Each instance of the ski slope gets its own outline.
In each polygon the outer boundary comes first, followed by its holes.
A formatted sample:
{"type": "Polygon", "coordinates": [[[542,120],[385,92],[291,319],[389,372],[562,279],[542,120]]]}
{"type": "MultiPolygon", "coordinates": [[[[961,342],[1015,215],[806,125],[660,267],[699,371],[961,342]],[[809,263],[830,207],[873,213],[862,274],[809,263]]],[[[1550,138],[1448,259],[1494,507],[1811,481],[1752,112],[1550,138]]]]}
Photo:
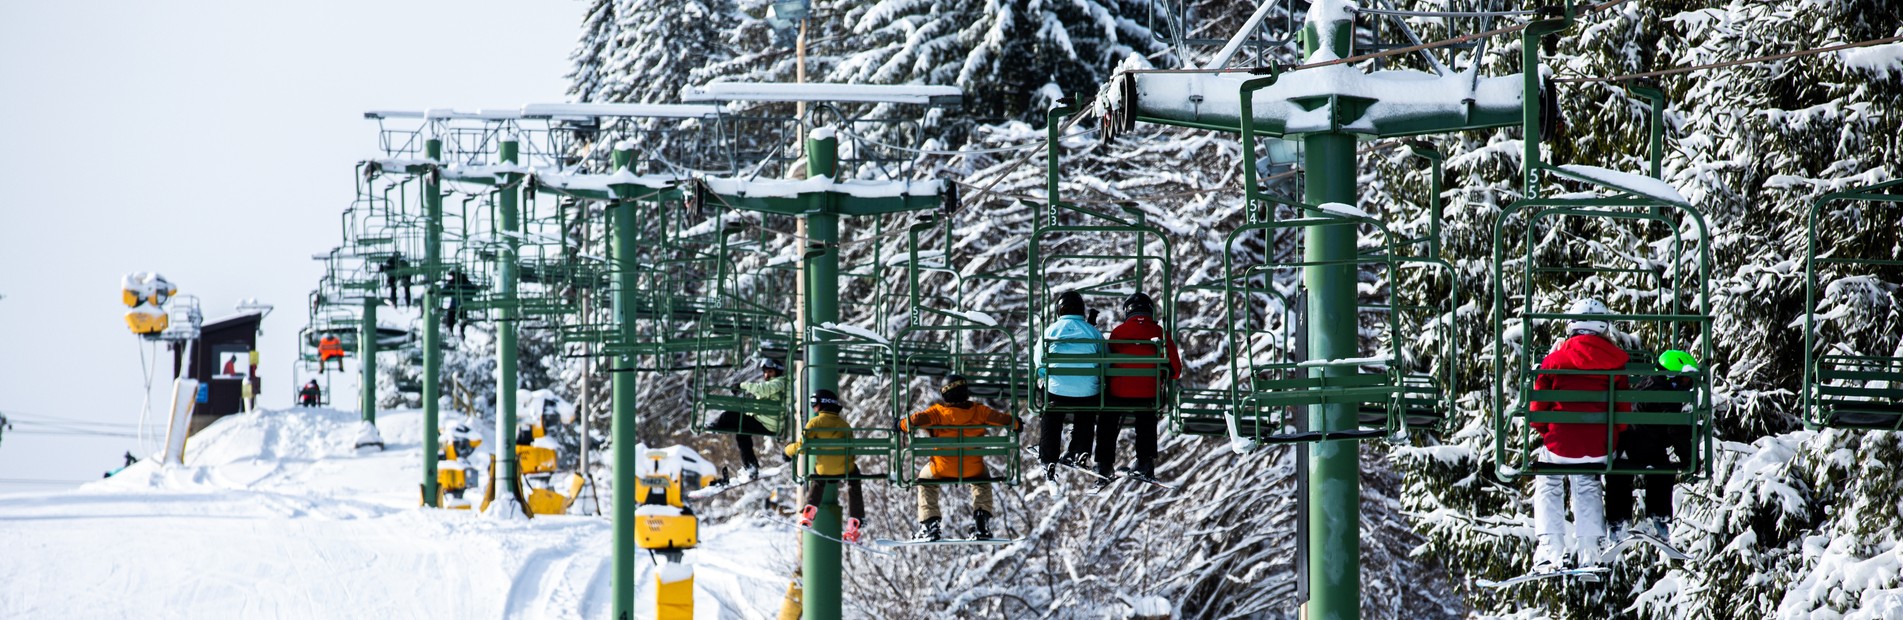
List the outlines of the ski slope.
{"type": "MultiPolygon", "coordinates": [[[[357,414],[323,409],[290,409],[227,417],[191,440],[185,466],[163,471],[148,459],[115,476],[68,492],[0,494],[0,618],[605,618],[610,614],[611,530],[607,517],[543,516],[530,521],[487,519],[469,512],[419,509],[421,414],[414,411],[388,412],[378,420],[389,450],[359,454],[351,448],[357,414]]],[[[789,532],[763,523],[702,521],[702,546],[686,554],[696,568],[696,615],[700,618],[760,618],[775,614],[797,559],[797,540],[789,532]]],[[[653,615],[655,565],[639,562],[637,610],[653,615]]]]}

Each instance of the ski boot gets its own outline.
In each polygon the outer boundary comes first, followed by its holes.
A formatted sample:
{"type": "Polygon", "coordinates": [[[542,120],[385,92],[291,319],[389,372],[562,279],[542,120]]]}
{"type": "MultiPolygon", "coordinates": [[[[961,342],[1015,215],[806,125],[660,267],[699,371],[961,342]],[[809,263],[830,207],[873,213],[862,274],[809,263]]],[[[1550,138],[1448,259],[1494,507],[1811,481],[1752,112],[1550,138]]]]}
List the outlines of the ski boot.
{"type": "Polygon", "coordinates": [[[847,542],[856,544],[860,543],[862,535],[861,530],[861,522],[859,518],[848,518],[846,520],[841,535],[841,539],[847,542]]]}
{"type": "Polygon", "coordinates": [[[1560,535],[1539,535],[1533,558],[1533,571],[1538,572],[1549,572],[1565,568],[1566,555],[1560,535]]]}
{"type": "Polygon", "coordinates": [[[1054,463],[1046,463],[1043,465],[1045,481],[1050,482],[1056,482],[1058,464],[1054,463]]]}
{"type": "Polygon", "coordinates": [[[1578,545],[1576,566],[1585,567],[1598,566],[1604,554],[1612,548],[1613,544],[1609,538],[1602,536],[1591,539],[1579,539],[1578,545]]]}
{"type": "Polygon", "coordinates": [[[1647,517],[1636,524],[1633,530],[1653,536],[1664,542],[1670,542],[1671,519],[1664,517],[1647,517]]]}
{"type": "Polygon", "coordinates": [[[972,540],[984,540],[992,538],[992,533],[989,527],[989,522],[992,516],[991,512],[981,509],[973,511],[974,524],[971,533],[972,540]]]}
{"type": "Polygon", "coordinates": [[[743,466],[742,478],[739,479],[739,482],[751,482],[759,479],[760,475],[760,466],[756,463],[750,463],[743,466]]]}
{"type": "Polygon", "coordinates": [[[800,518],[797,524],[803,528],[811,528],[814,520],[817,514],[817,506],[813,505],[806,505],[800,512],[800,518]]]}
{"type": "Polygon", "coordinates": [[[1615,543],[1625,540],[1630,535],[1631,529],[1631,525],[1627,522],[1622,520],[1618,521],[1609,522],[1607,526],[1608,538],[1615,543]]]}
{"type": "Polygon", "coordinates": [[[941,521],[941,517],[932,517],[920,522],[918,530],[914,537],[914,540],[921,541],[937,541],[941,540],[942,536],[940,525],[941,521]]]}

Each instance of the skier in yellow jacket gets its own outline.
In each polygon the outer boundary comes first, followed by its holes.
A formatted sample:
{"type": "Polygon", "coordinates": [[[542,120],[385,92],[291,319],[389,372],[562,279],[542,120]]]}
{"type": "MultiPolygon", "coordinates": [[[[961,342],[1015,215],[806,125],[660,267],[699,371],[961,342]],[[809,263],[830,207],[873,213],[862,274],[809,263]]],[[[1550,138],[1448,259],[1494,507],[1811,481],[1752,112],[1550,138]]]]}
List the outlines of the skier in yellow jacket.
{"type": "MultiPolygon", "coordinates": [[[[801,527],[810,527],[827,485],[845,483],[848,515],[840,536],[848,542],[858,542],[861,537],[860,525],[864,517],[862,488],[860,481],[855,478],[859,473],[852,455],[840,454],[836,455],[818,455],[813,458],[813,469],[809,474],[800,523],[801,527]]],[[[806,425],[802,440],[789,445],[784,449],[787,458],[794,458],[802,453],[805,439],[817,438],[828,439],[852,438],[851,425],[841,418],[842,405],[836,394],[831,390],[819,389],[811,397],[814,414],[806,425]]]]}
{"type": "MultiPolygon", "coordinates": [[[[940,484],[928,480],[971,480],[974,527],[971,532],[972,539],[990,539],[989,521],[995,508],[993,493],[982,456],[934,456],[920,474],[918,489],[918,509],[919,529],[914,539],[929,541],[941,540],[940,484]]],[[[1019,427],[1020,422],[1010,415],[970,401],[970,394],[965,377],[954,374],[948,376],[941,389],[941,401],[901,421],[901,428],[908,432],[915,428],[924,429],[934,437],[971,437],[986,434],[985,426],[1019,427]]]]}

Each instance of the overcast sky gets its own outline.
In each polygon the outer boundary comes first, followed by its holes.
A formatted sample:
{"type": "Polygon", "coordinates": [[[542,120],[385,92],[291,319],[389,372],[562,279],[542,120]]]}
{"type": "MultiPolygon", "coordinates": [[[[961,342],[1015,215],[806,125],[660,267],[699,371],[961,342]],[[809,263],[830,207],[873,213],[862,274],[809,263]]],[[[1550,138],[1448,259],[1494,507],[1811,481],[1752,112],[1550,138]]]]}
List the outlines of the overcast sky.
{"type": "MultiPolygon", "coordinates": [[[[261,348],[262,403],[288,406],[295,336],[307,318],[303,304],[322,271],[310,258],[340,242],[338,216],[352,198],[353,162],[375,154],[376,125],[360,116],[365,109],[499,108],[566,100],[564,75],[586,3],[580,0],[333,0],[318,2],[90,0],[8,0],[0,3],[0,232],[0,409],[16,419],[15,429],[0,436],[0,492],[55,488],[21,480],[95,480],[139,442],[128,438],[44,434],[49,427],[19,422],[65,419],[94,423],[85,429],[134,433],[143,396],[140,341],[125,329],[118,288],[120,276],[138,270],[159,271],[186,293],[199,295],[207,319],[231,314],[238,301],[251,296],[278,307],[264,322],[261,348]]],[[[152,394],[162,402],[170,363],[164,360],[152,394]]],[[[354,397],[354,382],[338,382],[340,405],[354,397]]]]}

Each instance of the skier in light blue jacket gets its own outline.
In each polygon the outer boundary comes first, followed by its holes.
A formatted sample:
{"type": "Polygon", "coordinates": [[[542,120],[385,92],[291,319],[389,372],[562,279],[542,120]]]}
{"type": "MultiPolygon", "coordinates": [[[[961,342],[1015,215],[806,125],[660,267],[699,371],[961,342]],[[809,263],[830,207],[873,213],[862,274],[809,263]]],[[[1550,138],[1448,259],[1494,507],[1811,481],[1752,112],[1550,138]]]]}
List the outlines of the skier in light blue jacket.
{"type": "MultiPolygon", "coordinates": [[[[1047,394],[1049,404],[1040,421],[1039,459],[1045,466],[1047,479],[1055,477],[1063,422],[1067,409],[1074,417],[1071,441],[1061,458],[1073,464],[1092,453],[1095,424],[1094,414],[1088,408],[1101,406],[1102,377],[1085,375],[1065,375],[1047,376],[1044,360],[1047,353],[1104,355],[1109,352],[1102,333],[1085,318],[1084,302],[1080,294],[1073,291],[1060,294],[1057,301],[1057,319],[1045,329],[1034,354],[1039,377],[1047,394]]],[[[1102,364],[1085,362],[1052,362],[1050,367],[1095,368],[1102,364]]]]}

